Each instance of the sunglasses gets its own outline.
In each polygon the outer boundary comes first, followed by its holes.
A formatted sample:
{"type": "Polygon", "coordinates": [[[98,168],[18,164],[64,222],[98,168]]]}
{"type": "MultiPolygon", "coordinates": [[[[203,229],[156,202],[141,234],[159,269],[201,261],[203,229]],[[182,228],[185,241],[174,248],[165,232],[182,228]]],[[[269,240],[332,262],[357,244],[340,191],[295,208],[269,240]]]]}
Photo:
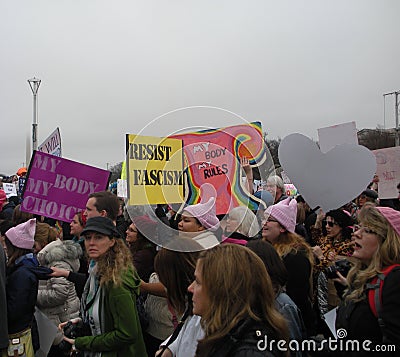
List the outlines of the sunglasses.
{"type": "Polygon", "coordinates": [[[329,221],[323,220],[322,224],[323,222],[323,224],[332,228],[333,227],[336,225],[338,225],[338,223],[333,221],[329,221]]]}

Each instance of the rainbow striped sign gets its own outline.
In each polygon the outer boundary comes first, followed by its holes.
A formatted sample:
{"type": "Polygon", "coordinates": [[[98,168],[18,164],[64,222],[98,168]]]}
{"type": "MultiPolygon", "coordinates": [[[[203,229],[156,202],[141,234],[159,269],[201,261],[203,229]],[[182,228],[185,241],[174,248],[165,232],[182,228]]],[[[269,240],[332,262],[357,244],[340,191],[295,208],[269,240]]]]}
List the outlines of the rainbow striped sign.
{"type": "Polygon", "coordinates": [[[251,166],[261,165],[266,159],[266,147],[262,135],[261,122],[252,122],[252,123],[227,127],[171,136],[170,137],[183,140],[185,160],[185,169],[187,173],[188,190],[186,200],[187,204],[195,204],[200,202],[200,197],[204,201],[210,196],[216,197],[217,214],[226,214],[231,209],[240,205],[246,205],[252,210],[256,210],[258,206],[258,201],[248,194],[242,183],[242,171],[240,165],[240,158],[247,157],[251,166]]]}

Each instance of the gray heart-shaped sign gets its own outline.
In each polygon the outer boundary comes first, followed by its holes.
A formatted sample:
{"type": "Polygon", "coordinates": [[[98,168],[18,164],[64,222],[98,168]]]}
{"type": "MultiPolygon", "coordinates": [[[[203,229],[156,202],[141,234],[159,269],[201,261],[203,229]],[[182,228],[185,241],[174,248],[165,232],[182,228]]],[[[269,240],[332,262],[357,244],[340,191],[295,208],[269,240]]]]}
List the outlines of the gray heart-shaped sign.
{"type": "Polygon", "coordinates": [[[338,145],[326,153],[322,153],[316,144],[307,137],[301,134],[295,133],[284,138],[280,144],[278,152],[280,164],[311,208],[321,207],[326,212],[340,207],[349,202],[361,193],[371,181],[376,170],[376,159],[372,152],[364,146],[349,144],[338,145]]]}

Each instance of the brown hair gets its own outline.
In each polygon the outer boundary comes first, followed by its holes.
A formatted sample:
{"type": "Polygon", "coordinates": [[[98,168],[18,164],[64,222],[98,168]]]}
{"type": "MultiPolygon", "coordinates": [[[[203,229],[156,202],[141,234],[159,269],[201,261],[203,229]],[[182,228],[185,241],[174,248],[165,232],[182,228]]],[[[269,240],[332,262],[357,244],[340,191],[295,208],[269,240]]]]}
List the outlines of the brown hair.
{"type": "MultiPolygon", "coordinates": [[[[183,315],[188,303],[192,302],[187,300],[188,293],[187,289],[194,279],[194,274],[196,263],[200,253],[198,251],[192,252],[187,252],[177,251],[166,248],[162,248],[156,255],[154,263],[154,268],[158,276],[160,281],[167,288],[167,298],[171,305],[176,311],[178,315],[183,315]]],[[[193,250],[198,250],[199,248],[198,243],[191,239],[179,237],[174,242],[169,244],[169,247],[173,246],[175,250],[180,247],[185,250],[193,246],[193,250]]]]}
{"type": "Polygon", "coordinates": [[[5,235],[5,242],[7,250],[8,261],[7,262],[7,267],[13,266],[16,260],[20,257],[29,253],[32,253],[32,249],[25,249],[14,246],[9,239],[5,235]]]}
{"type": "Polygon", "coordinates": [[[223,244],[202,252],[198,260],[197,265],[201,273],[202,287],[209,300],[208,309],[202,314],[201,323],[205,333],[205,337],[199,341],[196,355],[203,356],[209,355],[214,345],[223,338],[241,321],[248,318],[257,321],[261,321],[275,333],[278,339],[288,340],[288,334],[287,323],[275,308],[275,297],[270,278],[263,262],[256,254],[246,247],[233,244],[223,244]]]}
{"type": "Polygon", "coordinates": [[[116,220],[118,215],[120,204],[118,197],[109,191],[98,191],[100,192],[95,192],[89,195],[89,198],[95,198],[95,202],[94,205],[99,212],[105,210],[109,218],[114,221],[116,220]]]}
{"type": "Polygon", "coordinates": [[[21,211],[21,206],[19,203],[15,208],[13,212],[12,219],[13,224],[17,225],[21,223],[27,222],[29,219],[34,218],[34,215],[31,213],[21,211]]]}
{"type": "Polygon", "coordinates": [[[36,229],[34,237],[34,240],[39,243],[39,244],[42,248],[57,238],[57,230],[53,227],[46,223],[36,222],[36,229]]]}

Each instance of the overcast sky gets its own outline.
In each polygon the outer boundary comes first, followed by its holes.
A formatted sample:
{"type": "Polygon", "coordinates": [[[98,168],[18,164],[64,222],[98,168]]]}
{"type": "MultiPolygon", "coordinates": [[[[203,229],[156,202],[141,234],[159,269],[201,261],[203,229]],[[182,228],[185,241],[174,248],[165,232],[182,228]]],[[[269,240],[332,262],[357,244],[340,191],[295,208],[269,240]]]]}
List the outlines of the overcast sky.
{"type": "MultiPolygon", "coordinates": [[[[42,80],[38,95],[39,107],[39,144],[58,126],[61,132],[63,157],[102,168],[118,163],[124,159],[126,133],[165,136],[182,128],[219,127],[259,120],[270,138],[284,137],[288,134],[298,132],[317,139],[317,128],[355,120],[359,129],[384,125],[384,93],[400,90],[400,20],[400,0],[282,0],[238,1],[232,0],[174,1],[33,0],[1,1],[0,43],[1,49],[0,121],[0,173],[13,174],[26,160],[26,140],[31,137],[33,95],[26,80],[35,76],[42,80]],[[205,106],[222,109],[193,108],[167,113],[183,107],[200,107],[205,106]],[[145,126],[157,118],[155,122],[142,131],[145,126]]],[[[386,127],[394,127],[394,99],[392,95],[386,99],[386,127]]]]}

